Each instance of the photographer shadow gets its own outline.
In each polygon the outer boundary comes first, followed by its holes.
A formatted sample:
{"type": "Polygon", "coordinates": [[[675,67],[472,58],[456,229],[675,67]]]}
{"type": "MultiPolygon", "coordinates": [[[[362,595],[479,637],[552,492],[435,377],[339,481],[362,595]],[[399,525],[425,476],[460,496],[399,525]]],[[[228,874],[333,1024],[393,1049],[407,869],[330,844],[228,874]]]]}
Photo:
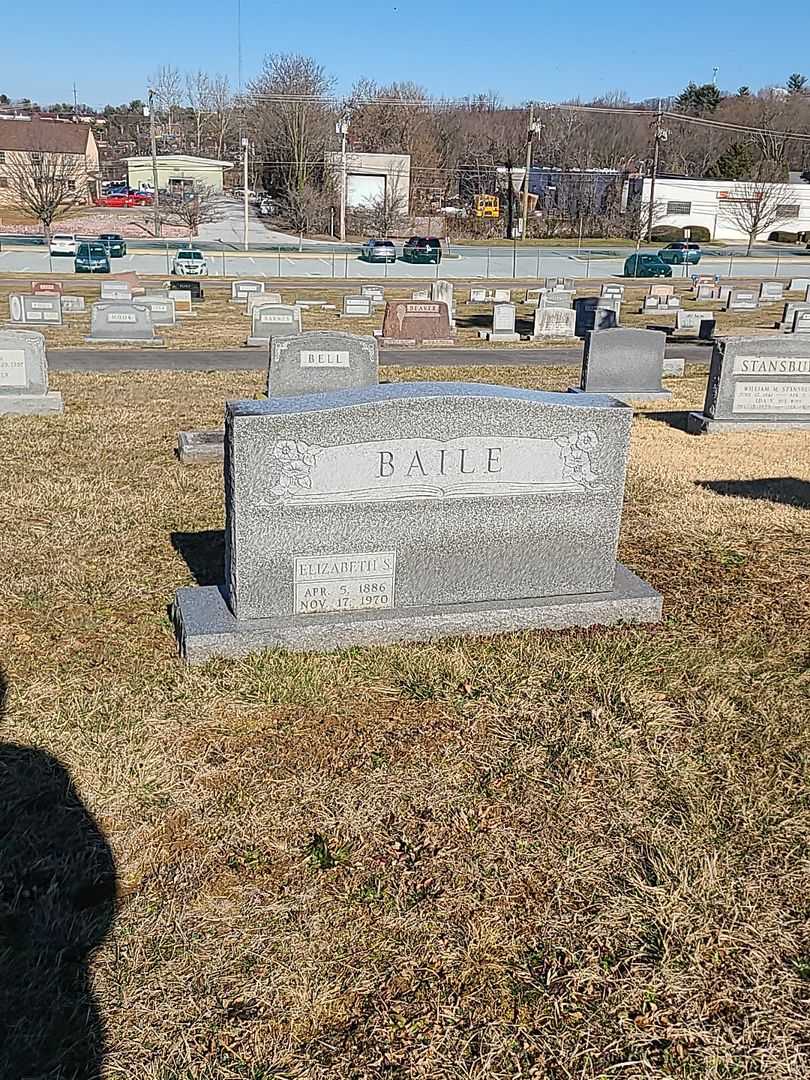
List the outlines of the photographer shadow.
{"type": "MultiPolygon", "coordinates": [[[[111,850],[100,828],[79,797],[67,769],[54,756],[33,747],[0,741],[0,1075],[6,1080],[96,1080],[102,1070],[105,1045],[104,1028],[90,983],[89,964],[112,926],[115,912],[116,872],[111,850]]],[[[8,683],[0,670],[0,731],[4,720],[8,683]]]]}

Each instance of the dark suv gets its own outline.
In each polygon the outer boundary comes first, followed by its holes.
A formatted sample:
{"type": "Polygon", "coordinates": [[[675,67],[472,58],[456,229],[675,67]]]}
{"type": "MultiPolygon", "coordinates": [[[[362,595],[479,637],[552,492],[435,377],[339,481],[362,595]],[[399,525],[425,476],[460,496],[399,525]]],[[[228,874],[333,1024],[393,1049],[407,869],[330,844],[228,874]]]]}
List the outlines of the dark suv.
{"type": "Polygon", "coordinates": [[[417,262],[440,263],[442,258],[441,241],[435,237],[415,237],[410,238],[403,247],[403,257],[404,261],[417,262]]]}
{"type": "Polygon", "coordinates": [[[122,236],[118,234],[100,234],[97,241],[104,244],[108,251],[110,257],[123,257],[127,252],[126,244],[122,236]]]}

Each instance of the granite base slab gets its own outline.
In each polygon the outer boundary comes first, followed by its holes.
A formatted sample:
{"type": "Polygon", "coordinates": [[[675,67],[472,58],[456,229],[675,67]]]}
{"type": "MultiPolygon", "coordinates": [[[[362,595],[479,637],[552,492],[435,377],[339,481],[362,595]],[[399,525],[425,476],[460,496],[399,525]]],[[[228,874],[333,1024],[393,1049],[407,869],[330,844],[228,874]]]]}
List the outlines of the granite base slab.
{"type": "Polygon", "coordinates": [[[182,464],[189,465],[224,461],[224,429],[214,429],[201,431],[188,431],[180,432],[178,436],[177,457],[182,464]]]}
{"type": "Polygon", "coordinates": [[[645,391],[611,390],[601,389],[597,391],[584,391],[578,387],[569,387],[567,392],[576,394],[591,393],[603,394],[626,404],[633,402],[648,403],[659,401],[669,401],[672,397],[671,391],[645,391]]]}
{"type": "Polygon", "coordinates": [[[0,415],[47,415],[60,414],[64,412],[64,404],[61,392],[51,391],[45,394],[28,394],[0,395],[0,415]]]}
{"type": "Polygon", "coordinates": [[[96,344],[94,343],[116,345],[135,345],[141,348],[164,347],[165,343],[163,339],[157,338],[147,340],[141,339],[129,339],[117,337],[113,338],[94,337],[88,336],[83,339],[87,343],[96,344]]]}
{"type": "Polygon", "coordinates": [[[663,599],[653,588],[618,562],[613,590],[608,592],[377,611],[337,612],[319,615],[241,621],[234,618],[218,586],[178,588],[172,612],[180,655],[189,664],[201,663],[215,657],[239,657],[270,648],[306,651],[328,651],[341,648],[433,640],[456,635],[486,636],[506,632],[531,629],[557,630],[604,625],[657,623],[661,619],[663,599]]]}
{"type": "Polygon", "coordinates": [[[248,337],[246,341],[246,347],[262,347],[269,348],[270,342],[270,338],[248,337]]]}
{"type": "Polygon", "coordinates": [[[805,431],[810,430],[810,421],[804,420],[774,420],[754,418],[750,419],[716,419],[710,418],[699,412],[689,412],[687,419],[687,431],[692,434],[729,433],[738,432],[797,431],[805,431]]]}
{"type": "Polygon", "coordinates": [[[521,340],[520,334],[514,333],[495,331],[479,331],[479,339],[491,342],[516,342],[521,340]]]}
{"type": "Polygon", "coordinates": [[[456,344],[455,339],[431,339],[418,342],[414,339],[398,339],[381,336],[379,339],[382,346],[393,347],[416,346],[418,343],[426,346],[448,346],[456,344]]]}

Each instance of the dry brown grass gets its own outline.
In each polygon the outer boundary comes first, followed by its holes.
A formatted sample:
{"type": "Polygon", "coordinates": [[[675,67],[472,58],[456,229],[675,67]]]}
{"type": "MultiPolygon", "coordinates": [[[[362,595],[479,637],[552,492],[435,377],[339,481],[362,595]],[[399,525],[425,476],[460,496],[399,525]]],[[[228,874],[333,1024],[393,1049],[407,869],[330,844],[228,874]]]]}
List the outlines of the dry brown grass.
{"type": "MultiPolygon", "coordinates": [[[[156,327],[156,333],[170,349],[240,349],[251,331],[244,307],[230,303],[230,285],[219,279],[209,279],[204,284],[207,300],[194,306],[194,317],[182,316],[175,327],[156,327]]],[[[284,304],[309,298],[323,300],[336,306],[336,311],[305,309],[301,315],[304,330],[330,329],[369,335],[376,329],[382,329],[383,307],[377,308],[371,318],[343,318],[339,315],[346,289],[331,287],[327,278],[321,287],[312,288],[312,280],[303,286],[268,280],[266,290],[280,292],[284,304]]],[[[53,275],[65,283],[66,292],[85,296],[87,306],[86,313],[66,316],[63,327],[42,327],[48,347],[103,349],[118,348],[113,344],[84,342],[90,327],[90,305],[99,300],[101,276],[95,278],[53,275]]],[[[755,312],[724,312],[719,306],[693,300],[683,285],[675,283],[685,309],[714,310],[717,318],[716,335],[773,331],[782,314],[783,302],[766,306],[755,312]]],[[[478,330],[491,327],[492,304],[468,304],[469,288],[456,287],[455,294],[457,309],[456,345],[471,348],[526,348],[526,343],[490,343],[479,339],[478,330]]],[[[638,312],[647,287],[627,287],[621,318],[622,325],[630,327],[674,326],[675,316],[642,314],[638,312]]],[[[534,308],[517,304],[517,330],[524,334],[531,334],[534,308]]],[[[419,283],[386,286],[386,298],[391,299],[409,297],[419,283]]],[[[18,285],[0,284],[0,317],[8,317],[8,293],[20,290],[18,285]]],[[[599,282],[581,282],[576,296],[598,295],[599,282]]],[[[531,343],[534,348],[555,347],[571,341],[549,339],[531,343]]],[[[148,290],[159,289],[165,278],[144,278],[148,290]]],[[[20,283],[26,290],[36,274],[18,275],[20,283]]],[[[512,290],[515,298],[525,294],[525,288],[512,290]]]]}
{"type": "MultiPolygon", "coordinates": [[[[259,392],[261,374],[55,375],[68,407],[63,419],[0,419],[0,445],[6,480],[0,536],[3,614],[0,649],[10,684],[4,738],[43,748],[64,762],[112,846],[120,880],[115,925],[92,963],[93,980],[108,1038],[105,1077],[147,1080],[350,1080],[421,1076],[424,1080],[806,1077],[808,978],[805,776],[807,741],[807,435],[777,434],[690,437],[645,411],[635,421],[620,555],[665,595],[665,620],[659,628],[510,636],[309,656],[270,654],[188,671],[178,664],[166,610],[176,587],[194,580],[170,538],[223,527],[222,483],[216,466],[184,470],[171,456],[177,430],[218,423],[223,399],[259,392]],[[717,494],[700,481],[751,481],[756,500],[717,494]]],[[[443,377],[562,389],[571,382],[571,370],[495,370],[443,371],[443,377]]],[[[700,406],[706,374],[675,381],[671,411],[700,406]]],[[[437,373],[388,369],[387,378],[433,378],[437,373]]]]}

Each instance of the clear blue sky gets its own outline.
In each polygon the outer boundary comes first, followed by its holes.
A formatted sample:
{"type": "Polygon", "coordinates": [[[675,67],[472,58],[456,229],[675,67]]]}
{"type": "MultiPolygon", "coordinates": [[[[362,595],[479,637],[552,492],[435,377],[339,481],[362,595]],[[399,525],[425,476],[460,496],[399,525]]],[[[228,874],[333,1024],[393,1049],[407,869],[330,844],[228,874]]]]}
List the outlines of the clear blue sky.
{"type": "MultiPolygon", "coordinates": [[[[340,92],[364,75],[379,82],[410,79],[437,96],[455,97],[494,90],[507,103],[592,96],[612,90],[625,90],[634,100],[677,92],[690,80],[709,82],[716,65],[721,89],[782,83],[793,70],[810,74],[810,4],[805,0],[786,0],[770,5],[762,0],[668,3],[648,0],[299,0],[241,0],[243,69],[245,82],[258,70],[265,53],[300,52],[314,57],[337,78],[340,92]]],[[[71,99],[74,79],[80,100],[95,105],[144,97],[148,74],[162,64],[227,74],[237,83],[237,0],[136,0],[132,3],[104,4],[99,0],[36,0],[32,5],[8,3],[0,21],[0,92],[45,102],[71,99]]]]}

